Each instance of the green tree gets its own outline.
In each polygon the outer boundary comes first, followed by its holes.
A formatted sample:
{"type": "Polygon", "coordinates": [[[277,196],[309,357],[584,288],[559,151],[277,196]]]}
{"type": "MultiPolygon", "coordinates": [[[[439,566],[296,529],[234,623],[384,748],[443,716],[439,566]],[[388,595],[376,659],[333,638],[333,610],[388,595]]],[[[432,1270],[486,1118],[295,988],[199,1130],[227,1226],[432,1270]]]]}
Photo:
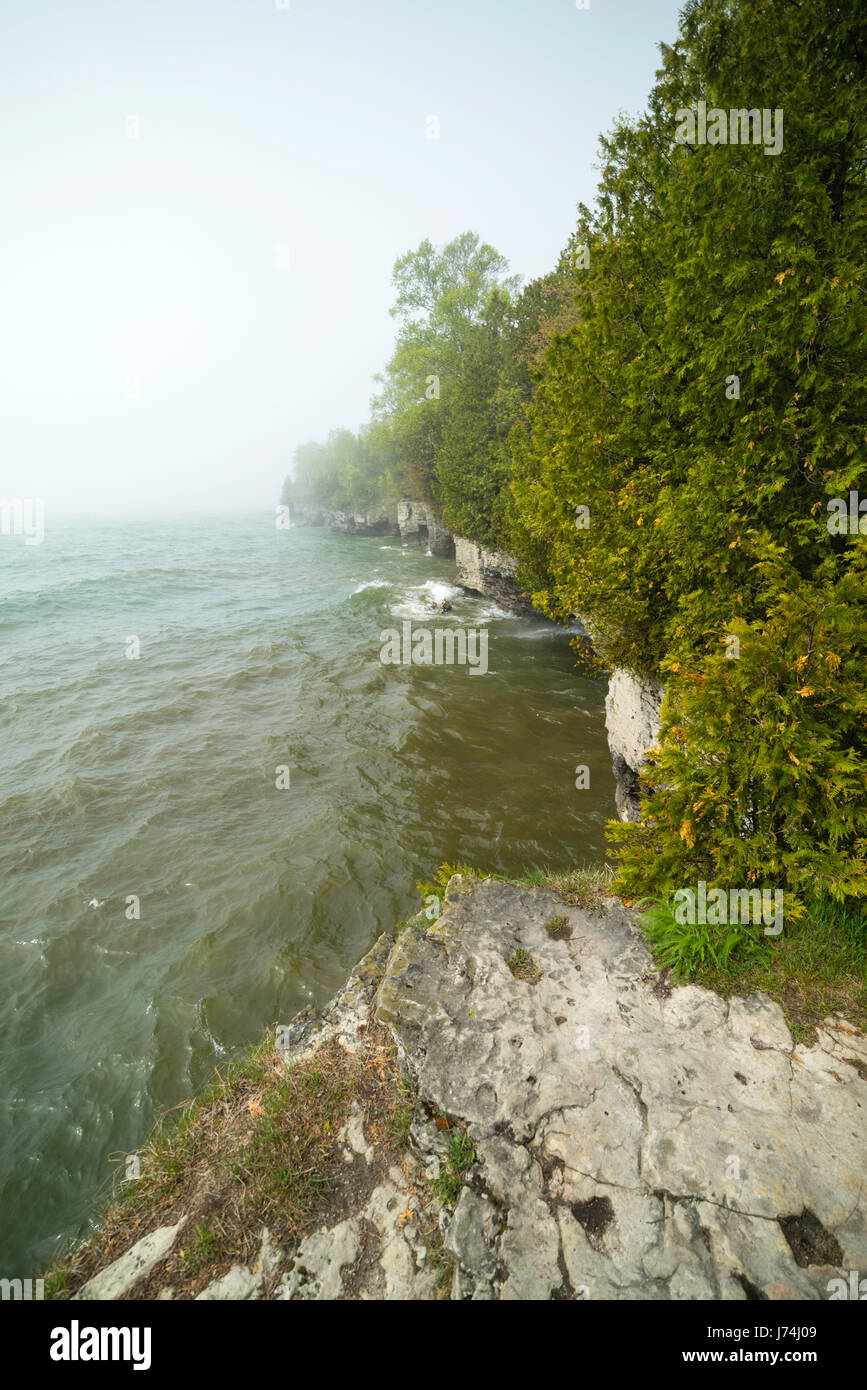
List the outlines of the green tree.
{"type": "Polygon", "coordinates": [[[453,531],[488,546],[514,550],[526,568],[531,556],[538,563],[530,538],[525,535],[515,511],[511,490],[512,460],[508,437],[513,428],[526,428],[526,408],[533,395],[538,366],[552,333],[570,326],[575,316],[569,267],[561,262],[556,271],[529,284],[516,299],[499,290],[493,291],[482,319],[469,332],[446,403],[441,443],[435,455],[437,494],[442,502],[444,523],[453,531]]]}
{"type": "Polygon", "coordinates": [[[679,41],[663,50],[663,65],[645,117],[618,125],[602,145],[602,177],[596,210],[582,209],[569,253],[575,267],[578,322],[552,339],[526,435],[514,435],[514,490],[523,526],[545,550],[552,577],[539,598],[555,616],[573,610],[589,617],[610,660],[669,680],[669,707],[656,778],[667,791],[653,800],[644,827],[616,829],[626,877],[633,885],[684,872],[699,857],[719,873],[761,874],[772,862],[791,885],[815,879],[829,892],[867,892],[864,704],[856,693],[867,650],[863,625],[848,621],[865,599],[864,534],[829,534],[828,499],[843,498],[867,476],[863,423],[867,406],[867,304],[864,257],[867,99],[864,11],[847,0],[761,9],[735,0],[696,0],[685,8],[679,41]],[[701,99],[711,108],[783,111],[784,137],[781,153],[768,155],[761,144],[680,145],[675,138],[684,111],[701,99]],[[745,637],[740,666],[722,651],[737,632],[745,637]],[[794,761],[770,752],[773,727],[794,761]],[[802,691],[823,690],[826,672],[835,688],[822,699],[802,691]],[[727,811],[710,812],[721,786],[727,811]]]}
{"type": "Polygon", "coordinates": [[[495,292],[481,322],[472,326],[464,341],[460,362],[450,389],[440,444],[434,456],[439,497],[443,504],[443,523],[455,533],[488,544],[495,543],[503,532],[503,510],[508,494],[508,462],[499,450],[496,396],[504,359],[504,342],[510,333],[509,301],[495,292]]]}
{"type": "Polygon", "coordinates": [[[510,298],[516,293],[520,279],[507,275],[508,262],[474,232],[465,232],[438,249],[427,239],[395,262],[392,280],[396,298],[390,313],[399,323],[394,354],[378,379],[381,389],[373,404],[374,419],[390,419],[404,466],[418,493],[429,500],[438,501],[434,461],[443,437],[449,401],[464,355],[484,318],[495,292],[510,298]]]}

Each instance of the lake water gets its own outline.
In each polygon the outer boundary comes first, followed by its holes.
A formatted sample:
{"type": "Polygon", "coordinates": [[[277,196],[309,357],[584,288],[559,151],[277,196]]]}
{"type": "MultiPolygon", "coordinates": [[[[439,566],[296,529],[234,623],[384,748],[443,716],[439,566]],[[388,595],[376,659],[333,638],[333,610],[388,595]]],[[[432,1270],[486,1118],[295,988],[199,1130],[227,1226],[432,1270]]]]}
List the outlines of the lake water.
{"type": "Polygon", "coordinates": [[[325,1002],[379,933],[421,906],[415,885],[445,859],[508,873],[598,860],[604,852],[603,822],[614,815],[614,787],[604,730],[604,685],[579,678],[567,634],[540,621],[513,617],[454,588],[455,565],[391,541],[338,537],[322,530],[278,530],[270,515],[53,524],[49,514],[42,545],[0,535],[0,722],[4,748],[0,816],[0,1276],[25,1278],[63,1239],[87,1233],[95,1199],[163,1110],[199,1089],[222,1060],[307,1004],[325,1002]],[[488,673],[473,676],[466,665],[382,665],[380,632],[407,621],[488,631],[488,673]],[[590,767],[590,789],[575,790],[576,764],[590,767]],[[431,619],[426,600],[452,602],[448,615],[431,619]]]}

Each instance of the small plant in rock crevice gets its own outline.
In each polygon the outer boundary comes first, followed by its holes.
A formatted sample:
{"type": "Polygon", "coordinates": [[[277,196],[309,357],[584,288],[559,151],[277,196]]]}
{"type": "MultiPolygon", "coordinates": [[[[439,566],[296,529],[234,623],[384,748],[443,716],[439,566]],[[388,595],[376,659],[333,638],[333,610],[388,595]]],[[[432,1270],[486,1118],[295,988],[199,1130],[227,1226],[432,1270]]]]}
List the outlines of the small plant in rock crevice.
{"type": "Polygon", "coordinates": [[[542,973],[530,952],[525,947],[518,947],[506,963],[508,967],[516,979],[529,984],[536,984],[542,978],[542,973]]]}
{"type": "Polygon", "coordinates": [[[551,939],[560,940],[568,939],[572,934],[572,930],[568,918],[563,914],[557,915],[551,917],[546,924],[546,930],[551,939]]]}
{"type": "Polygon", "coordinates": [[[440,1162],[440,1171],[437,1177],[429,1180],[430,1185],[443,1203],[453,1204],[459,1195],[464,1178],[476,1160],[473,1144],[465,1130],[455,1129],[448,1139],[445,1152],[440,1162]]]}

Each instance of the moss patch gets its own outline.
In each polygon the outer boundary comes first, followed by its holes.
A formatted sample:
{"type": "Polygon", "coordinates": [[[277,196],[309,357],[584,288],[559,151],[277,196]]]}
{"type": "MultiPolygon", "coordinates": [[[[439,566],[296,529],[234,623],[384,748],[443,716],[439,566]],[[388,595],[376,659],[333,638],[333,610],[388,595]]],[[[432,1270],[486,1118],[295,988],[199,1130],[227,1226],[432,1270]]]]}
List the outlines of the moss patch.
{"type": "Polygon", "coordinates": [[[530,952],[522,947],[518,947],[506,963],[515,978],[529,984],[534,985],[542,978],[542,973],[530,952]]]}

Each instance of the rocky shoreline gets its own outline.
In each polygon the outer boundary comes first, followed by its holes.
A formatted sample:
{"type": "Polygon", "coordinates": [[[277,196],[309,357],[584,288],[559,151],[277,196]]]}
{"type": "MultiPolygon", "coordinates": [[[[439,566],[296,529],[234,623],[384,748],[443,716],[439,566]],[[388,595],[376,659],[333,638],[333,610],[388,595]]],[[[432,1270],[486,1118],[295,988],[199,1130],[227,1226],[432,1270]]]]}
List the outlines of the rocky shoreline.
{"type": "MultiPolygon", "coordinates": [[[[727,998],[697,985],[679,986],[653,964],[635,909],[597,888],[590,896],[455,873],[433,907],[385,932],[323,1010],[305,1009],[256,1050],[252,1065],[188,1113],[177,1148],[143,1150],[141,1165],[167,1163],[128,1217],[119,1203],[100,1232],[49,1275],[50,1297],[78,1300],[715,1300],[823,1300],[850,1296],[852,1273],[867,1265],[867,1208],[863,1195],[863,1140],[867,1095],[867,1036],[841,1014],[816,1015],[814,1040],[796,1045],[781,1006],[761,992],[727,998]],[[269,1163],[296,1149],[277,1202],[269,1199],[271,1175],[252,1161],[276,1141],[269,1163]]],[[[606,725],[621,820],[641,817],[640,770],[658,734],[664,686],[615,668],[606,693],[606,725]]],[[[345,534],[397,534],[404,543],[444,547],[443,534],[424,504],[404,503],[365,514],[315,512],[295,524],[329,525],[345,534]]],[[[513,557],[455,537],[454,550],[462,585],[529,616],[535,612],[517,582],[513,557]]]]}
{"type": "MultiPolygon", "coordinates": [[[[384,1070],[395,1048],[411,1105],[401,1149],[368,1086],[349,1104],[334,1140],[327,1201],[313,1212],[308,1230],[287,1238],[273,1219],[245,1232],[248,1259],[203,1269],[188,1258],[194,1218],[180,1201],[156,1208],[149,1220],[114,1235],[101,1255],[74,1264],[60,1296],[78,1299],[132,1299],[665,1300],[825,1300],[867,1261],[862,1162],[863,1115],[867,1104],[867,1038],[839,1017],[826,1019],[813,1046],[794,1046],[779,1006],[760,994],[726,1000],[703,988],[674,986],[655,970],[632,913],[613,897],[586,911],[549,891],[456,875],[450,881],[436,922],[421,915],[395,935],[384,934],[323,1011],[306,1010],[283,1030],[274,1074],[307,1077],[334,1066],[335,1053],[361,1073],[384,1070]]],[[[261,1082],[253,1112],[268,1105],[261,1082]]]]}
{"type": "Polygon", "coordinates": [[[312,504],[293,503],[288,507],[292,526],[326,527],[336,534],[352,535],[364,537],[392,537],[404,544],[424,546],[434,555],[444,558],[454,558],[455,544],[450,533],[443,528],[433,508],[427,503],[407,500],[381,502],[365,511],[322,508],[312,504]]]}

